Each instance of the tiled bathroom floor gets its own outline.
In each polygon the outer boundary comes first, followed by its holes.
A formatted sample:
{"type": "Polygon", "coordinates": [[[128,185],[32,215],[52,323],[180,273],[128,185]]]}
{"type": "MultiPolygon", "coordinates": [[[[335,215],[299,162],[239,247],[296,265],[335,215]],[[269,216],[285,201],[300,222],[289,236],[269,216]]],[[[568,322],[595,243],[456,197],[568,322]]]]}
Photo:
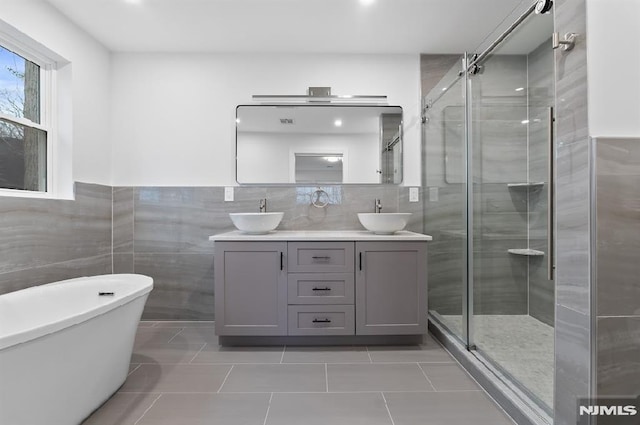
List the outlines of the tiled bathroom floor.
{"type": "Polygon", "coordinates": [[[125,383],[115,395],[82,424],[85,425],[298,425],[302,423],[306,425],[459,425],[511,425],[512,421],[434,339],[427,337],[423,345],[392,347],[357,346],[337,347],[219,347],[211,322],[142,322],[137,333],[130,373],[125,383]]]}

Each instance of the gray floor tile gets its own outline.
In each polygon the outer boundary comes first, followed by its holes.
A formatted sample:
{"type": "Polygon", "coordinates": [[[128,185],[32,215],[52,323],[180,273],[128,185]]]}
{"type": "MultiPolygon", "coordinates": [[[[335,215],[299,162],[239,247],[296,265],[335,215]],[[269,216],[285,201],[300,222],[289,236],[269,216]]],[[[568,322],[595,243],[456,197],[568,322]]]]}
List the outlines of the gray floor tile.
{"type": "Polygon", "coordinates": [[[305,394],[289,394],[275,393],[273,397],[267,418],[266,425],[318,425],[388,425],[392,424],[381,393],[327,393],[305,394]]]}
{"type": "Polygon", "coordinates": [[[189,363],[194,357],[198,351],[202,349],[204,344],[170,344],[166,343],[162,344],[154,344],[148,343],[141,346],[135,347],[131,360],[134,363],[189,363]]]}
{"type": "Polygon", "coordinates": [[[347,346],[343,347],[286,347],[283,359],[283,363],[370,363],[370,359],[366,347],[354,347],[347,346]]]}
{"type": "Polygon", "coordinates": [[[330,392],[351,391],[433,391],[433,388],[425,377],[417,363],[411,364],[331,364],[327,366],[328,376],[328,387],[330,392]]]}
{"type": "Polygon", "coordinates": [[[476,390],[481,390],[481,388],[468,374],[465,370],[456,363],[451,364],[429,363],[419,363],[421,367],[436,390],[437,391],[453,391],[476,390]]]}
{"type": "Polygon", "coordinates": [[[369,347],[369,353],[373,362],[409,363],[424,362],[455,362],[450,354],[440,346],[431,345],[397,346],[377,346],[369,347]]]}
{"type": "Polygon", "coordinates": [[[119,391],[124,392],[217,392],[231,368],[231,365],[202,365],[180,364],[143,364],[129,376],[119,391]]]}
{"type": "Polygon", "coordinates": [[[284,347],[224,347],[216,345],[207,344],[203,350],[199,352],[192,363],[224,363],[228,364],[241,363],[280,363],[284,347]]]}
{"type": "Polygon", "coordinates": [[[404,393],[384,393],[387,404],[395,425],[464,425],[468,424],[479,425],[513,425],[514,423],[484,392],[480,392],[404,393]]]}
{"type": "Polygon", "coordinates": [[[143,320],[145,321],[140,320],[138,326],[140,328],[147,327],[151,327],[155,326],[158,322],[154,321],[149,321],[143,320]]]}
{"type": "Polygon", "coordinates": [[[308,365],[288,364],[263,364],[257,365],[243,364],[234,366],[220,392],[322,392],[326,391],[325,366],[312,364],[308,365]]]}
{"type": "Polygon", "coordinates": [[[218,344],[218,338],[215,334],[215,327],[187,327],[179,331],[168,343],[203,343],[218,344]]]}
{"type": "Polygon", "coordinates": [[[166,329],[161,329],[154,327],[139,327],[137,330],[135,339],[134,346],[135,347],[143,346],[147,344],[157,344],[166,343],[178,333],[181,329],[172,328],[166,329]]]}
{"type": "Polygon", "coordinates": [[[142,418],[137,425],[253,425],[263,425],[269,404],[270,394],[163,394],[148,412],[142,418]]]}
{"type": "Polygon", "coordinates": [[[133,425],[144,413],[160,394],[156,393],[116,393],[104,404],[81,424],[84,425],[133,425]]]}

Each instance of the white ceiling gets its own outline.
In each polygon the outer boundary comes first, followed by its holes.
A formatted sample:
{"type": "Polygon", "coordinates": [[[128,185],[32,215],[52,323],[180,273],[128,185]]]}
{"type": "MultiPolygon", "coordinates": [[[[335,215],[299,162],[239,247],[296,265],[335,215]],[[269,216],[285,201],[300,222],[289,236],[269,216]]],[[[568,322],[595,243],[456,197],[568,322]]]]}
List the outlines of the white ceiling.
{"type": "Polygon", "coordinates": [[[358,0],[136,0],[88,0],[46,0],[112,51],[195,52],[275,52],[298,53],[389,53],[405,54],[428,53],[455,53],[473,50],[522,0],[376,0],[366,7],[358,0]]]}

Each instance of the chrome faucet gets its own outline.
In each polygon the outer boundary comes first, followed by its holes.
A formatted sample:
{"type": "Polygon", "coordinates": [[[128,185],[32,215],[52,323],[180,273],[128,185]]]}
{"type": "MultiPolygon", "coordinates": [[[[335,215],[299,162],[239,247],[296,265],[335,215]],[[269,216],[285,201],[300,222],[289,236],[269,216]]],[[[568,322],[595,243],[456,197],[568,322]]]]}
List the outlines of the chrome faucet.
{"type": "Polygon", "coordinates": [[[267,212],[267,200],[265,197],[264,199],[260,199],[259,204],[259,211],[260,213],[264,213],[267,212]]]}
{"type": "Polygon", "coordinates": [[[374,212],[376,213],[380,213],[382,209],[381,199],[375,199],[374,208],[374,212]]]}

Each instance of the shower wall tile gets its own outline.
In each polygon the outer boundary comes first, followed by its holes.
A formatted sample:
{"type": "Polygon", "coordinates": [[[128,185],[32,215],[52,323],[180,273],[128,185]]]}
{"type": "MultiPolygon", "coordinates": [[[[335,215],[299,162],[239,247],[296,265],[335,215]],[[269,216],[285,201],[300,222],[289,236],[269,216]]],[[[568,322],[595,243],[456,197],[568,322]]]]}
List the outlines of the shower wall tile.
{"type": "Polygon", "coordinates": [[[134,189],[130,187],[113,187],[113,253],[129,253],[133,252],[134,230],[134,189]]]}
{"type": "Polygon", "coordinates": [[[462,68],[462,62],[461,64],[462,54],[456,54],[442,55],[434,54],[420,54],[421,86],[421,90],[422,96],[426,96],[440,81],[447,73],[451,68],[455,67],[462,68]]]}
{"type": "Polygon", "coordinates": [[[597,342],[597,392],[599,396],[618,396],[637,397],[640,392],[640,315],[627,317],[599,317],[597,324],[598,333],[597,342]]]}
{"type": "Polygon", "coordinates": [[[591,362],[592,349],[591,341],[591,310],[590,223],[589,219],[591,205],[590,190],[588,125],[586,0],[558,0],[554,2],[555,16],[555,30],[561,34],[575,32],[580,34],[572,51],[554,50],[554,60],[556,75],[556,226],[556,273],[555,277],[556,293],[556,361],[554,419],[555,425],[576,425],[577,419],[576,398],[591,395],[591,381],[592,377],[591,362]]]}
{"type": "Polygon", "coordinates": [[[555,364],[556,368],[555,375],[554,424],[573,425],[577,423],[576,413],[578,399],[590,396],[590,334],[591,320],[590,316],[569,309],[559,305],[556,310],[555,364]]]}
{"type": "Polygon", "coordinates": [[[0,238],[3,242],[0,246],[0,293],[7,292],[57,280],[92,274],[97,270],[111,270],[111,187],[80,183],[75,184],[75,200],[63,200],[16,198],[4,198],[0,204],[0,238]]]}
{"type": "Polygon", "coordinates": [[[596,145],[596,184],[597,200],[596,204],[597,242],[596,264],[597,276],[597,316],[640,316],[640,286],[637,281],[640,271],[640,262],[637,261],[640,250],[640,152],[640,139],[598,139],[594,141],[596,145]]]}
{"type": "Polygon", "coordinates": [[[510,255],[505,251],[474,251],[474,314],[528,314],[527,297],[527,274],[526,259],[510,255]]]}
{"type": "Polygon", "coordinates": [[[143,320],[214,320],[214,285],[213,256],[208,254],[160,253],[150,254],[143,253],[135,255],[135,272],[150,276],[154,279],[154,288],[149,297],[142,316],[143,320]]]}

